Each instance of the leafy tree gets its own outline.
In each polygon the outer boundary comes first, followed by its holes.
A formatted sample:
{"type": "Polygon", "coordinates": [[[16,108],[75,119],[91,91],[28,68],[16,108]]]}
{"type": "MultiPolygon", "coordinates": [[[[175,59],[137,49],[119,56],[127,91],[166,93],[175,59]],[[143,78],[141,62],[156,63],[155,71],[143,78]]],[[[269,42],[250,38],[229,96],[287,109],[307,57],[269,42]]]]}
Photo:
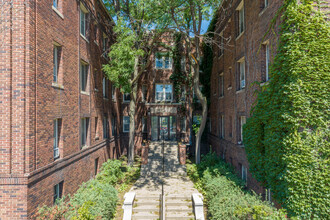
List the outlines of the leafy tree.
{"type": "Polygon", "coordinates": [[[320,11],[316,1],[306,0],[307,1],[285,0],[282,9],[282,19],[279,48],[270,71],[271,78],[268,85],[263,87],[258,95],[257,103],[244,127],[244,141],[251,172],[258,180],[271,190],[275,199],[286,208],[291,216],[297,216],[304,219],[330,219],[329,209],[330,205],[329,192],[330,173],[329,158],[330,154],[329,133],[330,119],[329,115],[330,85],[330,46],[329,42],[330,28],[325,16],[320,11]]]}
{"type": "Polygon", "coordinates": [[[167,28],[169,19],[166,19],[166,12],[160,8],[156,1],[152,0],[105,0],[106,6],[116,22],[114,29],[116,36],[116,43],[111,46],[109,57],[109,63],[102,68],[110,80],[114,83],[115,87],[120,88],[121,92],[130,94],[131,99],[129,107],[130,124],[128,156],[128,162],[131,166],[134,161],[135,118],[138,81],[146,68],[151,64],[150,56],[155,48],[159,43],[161,36],[169,30],[167,28]]]}
{"type": "Polygon", "coordinates": [[[192,68],[193,88],[202,106],[202,120],[196,136],[196,163],[200,163],[200,155],[201,137],[207,121],[207,98],[202,93],[199,87],[200,83],[200,67],[202,54],[201,53],[201,44],[202,40],[210,44],[214,44],[213,38],[208,38],[208,35],[204,35],[202,32],[202,21],[212,18],[212,10],[218,7],[221,1],[222,0],[160,0],[159,3],[164,10],[168,12],[173,24],[175,30],[181,33],[183,40],[186,44],[189,59],[188,61],[192,68]]]}

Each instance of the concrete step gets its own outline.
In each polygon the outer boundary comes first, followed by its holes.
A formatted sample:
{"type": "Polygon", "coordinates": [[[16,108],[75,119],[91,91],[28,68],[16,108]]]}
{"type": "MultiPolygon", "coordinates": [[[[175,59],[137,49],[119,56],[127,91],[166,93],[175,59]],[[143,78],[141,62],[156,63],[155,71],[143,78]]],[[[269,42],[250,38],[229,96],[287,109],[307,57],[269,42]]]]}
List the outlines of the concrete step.
{"type": "Polygon", "coordinates": [[[145,220],[148,219],[152,219],[156,220],[161,218],[160,217],[159,213],[155,212],[139,212],[137,213],[133,212],[132,216],[132,220],[139,219],[145,220]]]}
{"type": "Polygon", "coordinates": [[[193,214],[191,215],[184,216],[176,215],[172,215],[166,216],[166,219],[171,220],[173,219],[174,220],[180,219],[185,220],[194,220],[194,216],[193,214]]]}

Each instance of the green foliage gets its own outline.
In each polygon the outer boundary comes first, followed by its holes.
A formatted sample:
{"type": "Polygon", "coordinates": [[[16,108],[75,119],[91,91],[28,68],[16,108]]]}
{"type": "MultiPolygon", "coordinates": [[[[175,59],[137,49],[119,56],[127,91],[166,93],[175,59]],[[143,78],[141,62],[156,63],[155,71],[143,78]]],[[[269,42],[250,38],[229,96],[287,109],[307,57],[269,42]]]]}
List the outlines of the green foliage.
{"type": "Polygon", "coordinates": [[[277,210],[267,202],[263,202],[259,196],[252,192],[245,191],[245,183],[234,173],[234,169],[229,165],[220,159],[213,153],[209,153],[203,157],[201,162],[199,165],[193,164],[187,164],[187,171],[188,175],[195,184],[198,189],[204,194],[208,209],[208,213],[209,219],[214,219],[218,220],[223,219],[286,219],[284,210],[277,210]]]}
{"type": "MultiPolygon", "coordinates": [[[[211,90],[210,92],[211,87],[210,82],[211,84],[211,78],[213,66],[213,57],[214,59],[213,47],[214,45],[203,42],[202,44],[203,58],[201,64],[201,76],[200,81],[203,86],[203,90],[202,93],[207,97],[208,103],[209,105],[210,103],[210,98],[211,90]]],[[[214,36],[214,32],[216,27],[217,19],[218,18],[217,13],[214,13],[213,17],[208,27],[208,29],[206,33],[208,38],[212,39],[214,36]]]]}
{"type": "Polygon", "coordinates": [[[101,219],[112,219],[115,213],[118,199],[117,188],[119,192],[127,189],[127,187],[139,177],[140,172],[140,168],[127,166],[120,160],[109,160],[103,164],[100,172],[96,178],[82,184],[75,194],[71,198],[70,195],[67,199],[63,198],[57,201],[55,206],[50,207],[46,206],[39,208],[38,213],[35,217],[38,219],[45,220],[72,219],[76,220],[101,219]]]}
{"type": "Polygon", "coordinates": [[[117,190],[111,184],[107,183],[102,183],[96,179],[92,179],[81,186],[75,194],[71,200],[71,202],[74,207],[78,207],[78,215],[79,217],[79,210],[83,211],[79,208],[85,205],[84,209],[88,209],[91,216],[99,216],[103,219],[111,219],[115,212],[118,199],[117,190]],[[90,205],[86,207],[86,204],[90,205]]]}
{"type": "Polygon", "coordinates": [[[170,80],[172,80],[175,93],[179,100],[181,97],[181,89],[182,85],[186,85],[191,86],[192,84],[192,76],[186,72],[182,71],[181,60],[186,57],[186,56],[183,45],[183,38],[181,33],[179,32],[178,32],[174,34],[174,40],[175,44],[173,52],[173,72],[171,76],[170,75],[170,80]]]}
{"type": "Polygon", "coordinates": [[[108,78],[114,83],[115,87],[120,88],[122,92],[128,93],[131,92],[131,83],[132,75],[134,71],[135,61],[136,57],[143,56],[144,52],[143,50],[136,48],[136,41],[138,40],[135,34],[127,27],[121,22],[117,21],[117,26],[113,27],[116,34],[116,43],[112,45],[109,55],[109,64],[103,65],[103,70],[108,78]]]}
{"type": "Polygon", "coordinates": [[[304,1],[288,0],[284,2],[279,47],[273,64],[270,70],[271,79],[268,85],[263,87],[258,95],[257,103],[252,112],[251,116],[244,127],[244,142],[250,166],[251,173],[263,184],[272,191],[274,197],[281,205],[287,209],[290,216],[296,216],[303,219],[330,219],[329,209],[330,205],[329,193],[330,171],[329,161],[330,155],[329,132],[330,68],[330,46],[329,41],[330,29],[325,17],[316,7],[315,1],[304,1]]]}

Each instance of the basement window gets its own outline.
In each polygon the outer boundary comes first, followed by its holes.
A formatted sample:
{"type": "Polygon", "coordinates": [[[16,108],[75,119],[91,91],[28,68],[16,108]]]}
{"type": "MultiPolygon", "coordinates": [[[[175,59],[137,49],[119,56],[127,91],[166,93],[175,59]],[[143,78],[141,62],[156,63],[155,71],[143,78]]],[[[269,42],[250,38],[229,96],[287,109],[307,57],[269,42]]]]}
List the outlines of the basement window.
{"type": "Polygon", "coordinates": [[[63,190],[63,184],[64,182],[63,181],[59,183],[54,186],[54,192],[53,199],[53,203],[56,204],[58,200],[62,198],[63,190]]]}
{"type": "Polygon", "coordinates": [[[54,137],[53,152],[54,158],[55,160],[59,158],[60,156],[60,140],[61,130],[62,120],[60,119],[55,119],[54,122],[54,134],[53,139],[54,137]]]}

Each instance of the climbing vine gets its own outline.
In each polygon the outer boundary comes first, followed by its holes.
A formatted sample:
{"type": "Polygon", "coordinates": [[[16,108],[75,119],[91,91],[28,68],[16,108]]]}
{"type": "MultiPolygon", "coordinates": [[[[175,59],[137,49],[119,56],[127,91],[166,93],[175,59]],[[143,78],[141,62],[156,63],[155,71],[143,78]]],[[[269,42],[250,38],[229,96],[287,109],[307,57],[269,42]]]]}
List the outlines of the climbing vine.
{"type": "MultiPolygon", "coordinates": [[[[213,63],[213,56],[214,58],[213,50],[213,46],[214,45],[203,42],[202,47],[203,54],[203,58],[201,64],[201,74],[200,81],[203,86],[203,88],[202,93],[207,97],[208,103],[209,105],[210,103],[210,98],[211,90],[210,92],[211,86],[210,86],[213,63]]],[[[207,38],[212,39],[214,36],[214,32],[216,27],[217,19],[218,17],[216,13],[214,13],[213,17],[209,25],[207,32],[207,38]]]]}
{"type": "Polygon", "coordinates": [[[329,136],[330,116],[329,112],[330,90],[330,28],[325,16],[319,9],[321,8],[318,2],[310,0],[302,1],[292,0],[283,1],[279,47],[273,64],[270,69],[271,78],[268,85],[264,86],[258,94],[257,103],[252,110],[251,115],[244,127],[244,143],[252,175],[266,187],[271,189],[273,196],[282,206],[288,210],[289,215],[304,219],[330,219],[330,213],[329,185],[330,179],[330,151],[329,136]]]}
{"type": "Polygon", "coordinates": [[[173,51],[173,72],[169,79],[171,79],[173,83],[174,91],[179,100],[180,98],[181,100],[181,91],[182,85],[186,85],[190,82],[191,84],[191,76],[189,77],[187,73],[184,71],[181,63],[182,59],[185,58],[185,53],[183,45],[182,36],[180,32],[174,34],[174,39],[175,45],[173,51]]]}

